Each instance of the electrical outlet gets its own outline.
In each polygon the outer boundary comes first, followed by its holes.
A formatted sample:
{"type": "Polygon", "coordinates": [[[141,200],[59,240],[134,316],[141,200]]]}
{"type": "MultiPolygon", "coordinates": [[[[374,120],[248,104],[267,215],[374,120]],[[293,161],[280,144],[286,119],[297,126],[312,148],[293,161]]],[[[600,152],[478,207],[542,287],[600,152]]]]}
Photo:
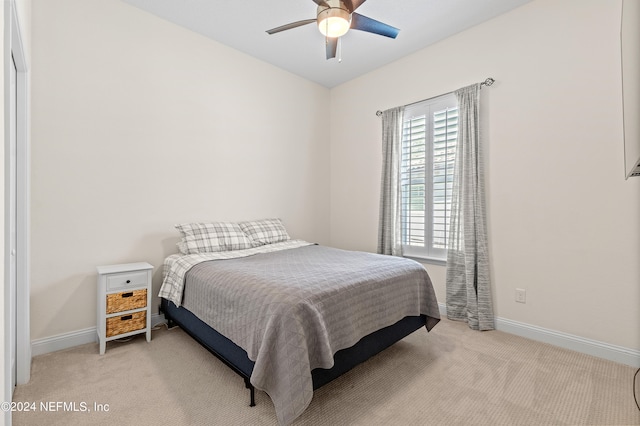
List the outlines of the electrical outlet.
{"type": "Polygon", "coordinates": [[[526,303],[526,291],[525,289],[517,288],[515,290],[515,301],[519,303],[526,303]]]}

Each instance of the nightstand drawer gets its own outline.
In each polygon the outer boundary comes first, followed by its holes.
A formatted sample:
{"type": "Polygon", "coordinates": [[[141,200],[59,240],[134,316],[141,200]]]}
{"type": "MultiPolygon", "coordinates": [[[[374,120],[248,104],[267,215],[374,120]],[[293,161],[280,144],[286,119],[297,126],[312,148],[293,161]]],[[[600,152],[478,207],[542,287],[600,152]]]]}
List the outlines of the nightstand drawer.
{"type": "Polygon", "coordinates": [[[147,301],[147,292],[146,288],[141,290],[125,291],[124,292],[109,294],[106,297],[106,313],[109,314],[146,307],[147,301]]]}
{"type": "Polygon", "coordinates": [[[141,311],[130,314],[120,316],[112,317],[106,319],[106,337],[110,337],[134,331],[143,329],[147,326],[146,315],[146,311],[141,311]]]}
{"type": "Polygon", "coordinates": [[[109,274],[106,278],[107,287],[107,291],[115,290],[123,288],[140,287],[145,287],[147,284],[147,271],[137,271],[135,272],[130,272],[115,274],[109,274]]]}

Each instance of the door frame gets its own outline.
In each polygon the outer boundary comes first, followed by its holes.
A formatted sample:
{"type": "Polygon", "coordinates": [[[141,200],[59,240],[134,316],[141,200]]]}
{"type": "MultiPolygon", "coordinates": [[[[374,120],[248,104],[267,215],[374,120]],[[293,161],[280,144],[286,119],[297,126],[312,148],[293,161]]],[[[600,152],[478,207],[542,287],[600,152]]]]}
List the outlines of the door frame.
{"type": "MultiPolygon", "coordinates": [[[[9,354],[11,342],[9,338],[10,292],[7,282],[9,255],[7,237],[8,228],[7,219],[9,206],[7,202],[9,179],[8,154],[10,134],[10,98],[8,94],[10,87],[10,71],[12,54],[16,67],[16,86],[17,90],[16,103],[16,120],[17,156],[16,162],[17,204],[17,230],[16,310],[16,384],[26,384],[30,378],[31,356],[29,299],[30,289],[29,267],[30,263],[29,246],[30,216],[30,181],[29,106],[29,81],[28,66],[14,0],[4,1],[4,127],[5,153],[4,168],[5,212],[4,277],[5,284],[4,293],[4,318],[5,354],[9,354]]],[[[5,356],[4,375],[4,394],[9,397],[12,393],[10,356],[5,356]]],[[[5,424],[11,425],[10,411],[5,416],[5,424]]]]}

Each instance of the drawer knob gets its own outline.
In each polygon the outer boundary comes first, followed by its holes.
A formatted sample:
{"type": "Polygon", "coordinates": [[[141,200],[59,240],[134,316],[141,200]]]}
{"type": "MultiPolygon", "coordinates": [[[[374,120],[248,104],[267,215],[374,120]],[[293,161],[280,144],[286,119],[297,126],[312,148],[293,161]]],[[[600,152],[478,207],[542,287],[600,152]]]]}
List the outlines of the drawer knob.
{"type": "Polygon", "coordinates": [[[128,285],[131,281],[132,280],[127,280],[126,282],[128,285]]]}
{"type": "Polygon", "coordinates": [[[129,292],[127,293],[123,293],[121,297],[124,298],[132,297],[133,296],[133,292],[129,292]]]}

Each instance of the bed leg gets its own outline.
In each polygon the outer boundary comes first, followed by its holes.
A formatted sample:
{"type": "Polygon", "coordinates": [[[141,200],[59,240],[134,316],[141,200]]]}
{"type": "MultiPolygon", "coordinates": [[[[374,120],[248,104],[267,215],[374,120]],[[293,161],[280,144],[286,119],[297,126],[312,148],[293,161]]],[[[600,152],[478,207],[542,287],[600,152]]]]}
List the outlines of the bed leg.
{"type": "Polygon", "coordinates": [[[252,386],[248,378],[246,378],[244,379],[245,383],[245,387],[249,389],[250,391],[250,407],[252,407],[256,405],[255,402],[255,389],[253,385],[252,386]]]}

